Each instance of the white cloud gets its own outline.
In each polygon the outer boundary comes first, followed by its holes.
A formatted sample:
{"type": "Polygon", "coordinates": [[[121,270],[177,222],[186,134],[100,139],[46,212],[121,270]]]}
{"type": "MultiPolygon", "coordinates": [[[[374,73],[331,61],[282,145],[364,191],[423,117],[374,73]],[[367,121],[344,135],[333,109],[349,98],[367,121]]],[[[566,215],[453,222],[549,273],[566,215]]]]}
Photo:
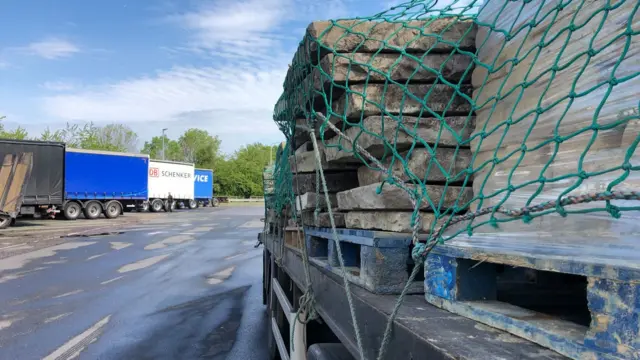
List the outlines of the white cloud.
{"type": "Polygon", "coordinates": [[[297,30],[314,20],[361,15],[372,15],[372,11],[360,10],[367,13],[351,13],[354,2],[370,4],[369,0],[330,0],[325,4],[303,0],[242,0],[238,1],[210,2],[195,10],[169,16],[170,24],[187,30],[189,42],[180,47],[166,48],[167,53],[184,53],[185,49],[209,55],[212,66],[206,67],[184,65],[158,71],[153,76],[137,77],[111,83],[86,87],[66,93],[48,96],[43,99],[44,110],[48,116],[62,123],[66,121],[122,122],[132,126],[144,140],[158,134],[158,128],[169,127],[177,135],[186,128],[198,127],[220,136],[225,150],[230,151],[239,146],[256,141],[271,143],[280,142],[283,137],[272,119],[274,105],[283,91],[282,84],[295,47],[303,35],[297,30]]]}
{"type": "Polygon", "coordinates": [[[66,81],[49,81],[39,85],[43,88],[52,91],[68,91],[73,90],[77,87],[75,83],[66,81]]]}
{"type": "Polygon", "coordinates": [[[54,59],[68,57],[76,53],[80,52],[80,48],[67,40],[51,37],[40,41],[29,44],[26,49],[29,53],[48,59],[54,59]]]}

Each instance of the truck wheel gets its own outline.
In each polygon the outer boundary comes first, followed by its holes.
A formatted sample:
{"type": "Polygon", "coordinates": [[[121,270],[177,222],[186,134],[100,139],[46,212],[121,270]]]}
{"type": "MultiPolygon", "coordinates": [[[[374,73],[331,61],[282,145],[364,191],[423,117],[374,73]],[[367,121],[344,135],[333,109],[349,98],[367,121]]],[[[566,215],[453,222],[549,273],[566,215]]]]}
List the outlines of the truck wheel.
{"type": "Polygon", "coordinates": [[[121,213],[122,209],[121,205],[116,201],[110,201],[105,207],[104,214],[106,218],[113,219],[117,218],[121,213]]]}
{"type": "MultiPolygon", "coordinates": [[[[184,202],[180,202],[178,205],[179,209],[185,209],[186,206],[185,206],[184,202]]],[[[175,209],[175,204],[174,207],[175,209]]]]}
{"type": "Polygon", "coordinates": [[[68,220],[75,220],[80,216],[82,209],[79,203],[75,202],[71,201],[73,202],[69,202],[64,206],[63,213],[64,217],[68,220]]]}
{"type": "Polygon", "coordinates": [[[95,201],[92,201],[85,205],[84,212],[85,218],[92,220],[98,218],[102,212],[102,207],[100,203],[95,201]]]}
{"type": "Polygon", "coordinates": [[[9,227],[10,226],[12,222],[12,218],[9,216],[2,215],[1,217],[0,215],[0,229],[5,229],[9,227]]]}
{"type": "Polygon", "coordinates": [[[163,209],[164,205],[163,201],[159,199],[154,199],[151,204],[150,208],[151,212],[159,212],[163,209]]]}
{"type": "Polygon", "coordinates": [[[198,205],[196,201],[194,200],[189,200],[189,201],[188,205],[189,209],[194,209],[198,207],[198,205]]]}
{"type": "Polygon", "coordinates": [[[214,198],[212,201],[211,206],[213,207],[217,207],[219,204],[219,202],[217,198],[214,198]]]}

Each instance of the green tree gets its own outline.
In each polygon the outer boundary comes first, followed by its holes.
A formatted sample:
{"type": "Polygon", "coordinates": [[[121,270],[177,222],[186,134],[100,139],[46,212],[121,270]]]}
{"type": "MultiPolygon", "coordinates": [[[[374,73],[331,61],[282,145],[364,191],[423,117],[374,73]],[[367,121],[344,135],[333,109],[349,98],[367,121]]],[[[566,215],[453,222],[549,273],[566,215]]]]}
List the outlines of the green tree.
{"type": "Polygon", "coordinates": [[[138,135],[129,127],[123,124],[110,124],[103,126],[98,126],[93,123],[86,124],[81,127],[76,124],[71,124],[67,123],[65,128],[53,131],[48,127],[41,135],[39,140],[65,142],[68,147],[94,150],[98,150],[122,152],[137,151],[138,135]]]}
{"type": "Polygon", "coordinates": [[[253,196],[261,196],[263,192],[262,174],[265,166],[269,164],[270,159],[275,160],[276,148],[271,146],[255,143],[243,147],[236,151],[230,158],[219,161],[214,169],[214,188],[216,192],[221,195],[240,196],[246,197],[253,196]]]}
{"type": "Polygon", "coordinates": [[[210,135],[207,131],[199,129],[192,128],[185,131],[180,137],[178,141],[182,149],[185,161],[194,163],[196,167],[203,168],[214,168],[216,161],[220,158],[219,151],[221,140],[216,136],[210,135]]]}
{"type": "Polygon", "coordinates": [[[17,128],[13,130],[6,130],[3,123],[2,122],[5,118],[5,116],[0,116],[0,138],[19,140],[23,140],[28,138],[28,134],[26,130],[24,128],[20,127],[17,128]]]}
{"type": "MultiPolygon", "coordinates": [[[[163,146],[163,140],[162,136],[154,136],[151,140],[145,142],[141,151],[142,153],[147,154],[153,159],[157,159],[158,160],[163,158],[162,154],[163,146]]],[[[185,161],[182,149],[180,145],[177,141],[169,139],[165,134],[164,138],[165,150],[165,159],[172,161],[185,161]]]]}

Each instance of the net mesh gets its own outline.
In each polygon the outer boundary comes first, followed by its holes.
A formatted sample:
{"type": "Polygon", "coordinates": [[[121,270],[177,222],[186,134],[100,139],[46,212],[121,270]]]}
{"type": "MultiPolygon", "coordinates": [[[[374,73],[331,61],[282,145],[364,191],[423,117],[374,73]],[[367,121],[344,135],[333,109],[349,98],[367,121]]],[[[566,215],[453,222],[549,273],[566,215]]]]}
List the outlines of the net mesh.
{"type": "MultiPolygon", "coordinates": [[[[439,237],[444,241],[464,232],[472,234],[479,226],[518,221],[527,223],[550,213],[561,219],[571,213],[596,214],[601,222],[640,208],[633,192],[640,183],[640,160],[635,151],[640,140],[640,69],[638,63],[640,20],[638,0],[601,0],[527,1],[487,0],[421,1],[413,0],[371,17],[312,23],[302,41],[288,71],[282,95],[275,106],[274,119],[288,140],[279,151],[274,171],[274,196],[267,206],[280,212],[286,205],[295,206],[290,157],[309,137],[300,125],[314,130],[329,161],[354,160],[371,170],[368,176],[380,183],[379,192],[390,186],[402,186],[419,205],[419,209],[413,209],[413,222],[428,210],[432,217],[422,225],[421,232],[434,233],[460,215],[482,211],[483,216],[473,218],[439,237]],[[585,193],[606,201],[568,206],[585,193]],[[357,150],[358,146],[380,161],[382,168],[357,150]],[[344,136],[337,136],[328,123],[339,129],[344,136]]],[[[550,230],[567,223],[553,221],[546,223],[550,230]]]]}

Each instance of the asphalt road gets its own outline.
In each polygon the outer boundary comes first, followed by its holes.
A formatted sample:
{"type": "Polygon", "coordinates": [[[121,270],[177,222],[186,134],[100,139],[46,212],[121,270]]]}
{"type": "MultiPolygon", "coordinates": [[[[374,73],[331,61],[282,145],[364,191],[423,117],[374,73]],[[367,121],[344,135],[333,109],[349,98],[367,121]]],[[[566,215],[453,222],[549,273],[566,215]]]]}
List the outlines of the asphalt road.
{"type": "Polygon", "coordinates": [[[263,207],[249,206],[181,211],[148,222],[118,229],[119,233],[106,236],[70,237],[60,244],[0,259],[0,359],[202,359],[266,359],[265,347],[268,322],[265,316],[261,290],[262,248],[254,249],[258,232],[262,230],[263,207]]]}

